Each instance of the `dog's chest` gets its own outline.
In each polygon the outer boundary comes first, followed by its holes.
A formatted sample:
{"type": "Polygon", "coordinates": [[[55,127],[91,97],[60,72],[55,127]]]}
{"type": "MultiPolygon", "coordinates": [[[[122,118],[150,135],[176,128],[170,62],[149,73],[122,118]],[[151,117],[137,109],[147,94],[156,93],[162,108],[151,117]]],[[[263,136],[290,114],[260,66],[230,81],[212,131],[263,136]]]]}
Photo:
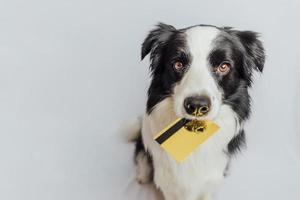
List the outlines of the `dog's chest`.
{"type": "Polygon", "coordinates": [[[156,185],[161,188],[164,194],[171,197],[168,199],[195,199],[205,191],[210,190],[209,188],[212,187],[223,179],[223,174],[228,162],[228,157],[225,151],[226,151],[227,145],[233,137],[236,132],[236,121],[234,112],[227,106],[221,107],[219,117],[214,121],[222,128],[201,145],[185,160],[181,163],[178,163],[171,157],[153,140],[153,136],[176,118],[172,113],[164,111],[164,107],[162,106],[156,108],[150,115],[146,115],[144,119],[142,132],[144,143],[147,149],[153,155],[154,173],[154,180],[156,185]]]}

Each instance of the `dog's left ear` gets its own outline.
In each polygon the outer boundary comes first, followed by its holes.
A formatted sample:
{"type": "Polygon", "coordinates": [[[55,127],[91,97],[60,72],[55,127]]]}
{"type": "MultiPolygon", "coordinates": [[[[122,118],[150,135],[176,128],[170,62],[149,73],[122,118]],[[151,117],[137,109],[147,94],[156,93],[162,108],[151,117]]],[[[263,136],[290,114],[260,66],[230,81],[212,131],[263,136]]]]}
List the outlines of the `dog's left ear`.
{"type": "Polygon", "coordinates": [[[265,59],[265,55],[264,48],[262,42],[258,39],[259,37],[258,33],[250,31],[237,31],[236,34],[239,39],[244,47],[247,55],[246,62],[247,67],[252,68],[258,71],[262,72],[264,67],[265,59]]]}

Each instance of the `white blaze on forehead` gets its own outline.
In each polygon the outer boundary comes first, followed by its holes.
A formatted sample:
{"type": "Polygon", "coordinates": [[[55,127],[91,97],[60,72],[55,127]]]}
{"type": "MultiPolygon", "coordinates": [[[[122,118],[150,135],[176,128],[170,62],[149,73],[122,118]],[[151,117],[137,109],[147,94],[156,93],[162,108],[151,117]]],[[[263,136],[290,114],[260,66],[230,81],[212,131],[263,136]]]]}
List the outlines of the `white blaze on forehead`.
{"type": "Polygon", "coordinates": [[[193,92],[196,93],[201,92],[208,93],[214,92],[215,88],[215,81],[213,77],[212,78],[211,68],[208,57],[212,50],[214,42],[220,32],[217,28],[208,26],[196,26],[186,31],[187,48],[192,57],[189,69],[183,78],[182,83],[186,86],[187,84],[189,88],[189,92],[193,92]]]}
{"type": "Polygon", "coordinates": [[[213,43],[216,38],[220,32],[217,28],[208,26],[197,26],[192,28],[191,28],[186,31],[187,38],[187,45],[191,54],[192,54],[194,60],[200,61],[206,61],[211,50],[212,49],[213,43]]]}

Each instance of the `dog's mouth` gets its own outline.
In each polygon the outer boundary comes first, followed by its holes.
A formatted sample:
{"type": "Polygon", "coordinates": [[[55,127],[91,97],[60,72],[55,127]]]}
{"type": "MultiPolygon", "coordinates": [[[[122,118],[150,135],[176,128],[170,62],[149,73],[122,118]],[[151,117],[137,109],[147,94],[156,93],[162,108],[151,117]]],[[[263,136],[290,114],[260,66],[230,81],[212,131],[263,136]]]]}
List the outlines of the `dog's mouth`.
{"type": "Polygon", "coordinates": [[[184,126],[184,128],[191,132],[199,133],[203,132],[206,128],[206,126],[207,126],[205,121],[195,120],[189,120],[184,126]]]}
{"type": "Polygon", "coordinates": [[[211,119],[206,116],[205,115],[201,116],[196,116],[188,115],[184,115],[183,118],[187,119],[185,120],[194,121],[202,121],[209,120],[211,119]]]}

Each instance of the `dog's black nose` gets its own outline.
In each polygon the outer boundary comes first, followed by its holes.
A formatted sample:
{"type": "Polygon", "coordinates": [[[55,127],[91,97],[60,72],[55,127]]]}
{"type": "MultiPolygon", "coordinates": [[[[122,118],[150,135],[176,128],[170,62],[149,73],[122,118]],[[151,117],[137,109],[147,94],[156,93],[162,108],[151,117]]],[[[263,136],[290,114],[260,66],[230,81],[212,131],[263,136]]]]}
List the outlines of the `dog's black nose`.
{"type": "Polygon", "coordinates": [[[184,107],[187,113],[191,115],[198,116],[202,116],[209,112],[211,104],[210,98],[209,98],[206,96],[194,96],[192,97],[187,97],[184,101],[184,107]]]}

